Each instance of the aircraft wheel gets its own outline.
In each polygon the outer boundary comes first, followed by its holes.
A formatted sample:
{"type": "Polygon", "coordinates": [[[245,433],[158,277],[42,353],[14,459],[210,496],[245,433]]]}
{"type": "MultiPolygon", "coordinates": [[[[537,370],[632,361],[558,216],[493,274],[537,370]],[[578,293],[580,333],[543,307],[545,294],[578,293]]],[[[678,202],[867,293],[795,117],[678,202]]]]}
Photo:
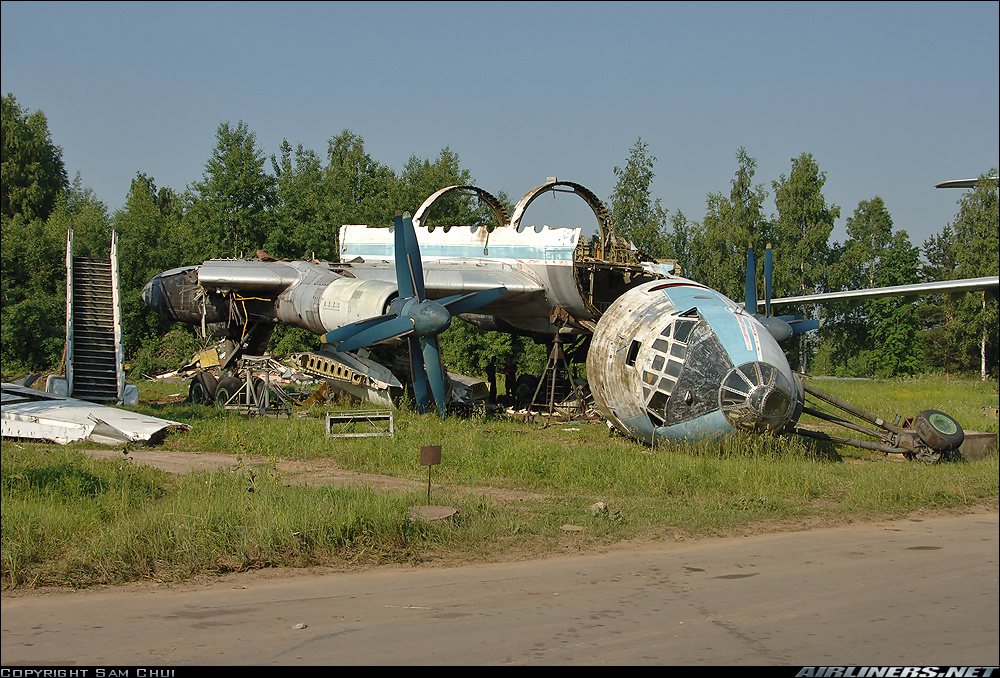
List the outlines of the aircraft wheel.
{"type": "Polygon", "coordinates": [[[514,391],[517,400],[521,402],[530,403],[531,400],[538,386],[539,379],[533,375],[527,374],[517,378],[514,391]]]}
{"type": "Polygon", "coordinates": [[[923,442],[929,447],[937,452],[946,452],[959,449],[964,440],[964,431],[959,423],[955,419],[944,413],[936,410],[925,410],[916,417],[914,423],[914,428],[923,442]]]}
{"type": "Polygon", "coordinates": [[[207,404],[213,402],[217,385],[217,381],[214,375],[206,372],[203,372],[198,374],[193,378],[189,388],[189,400],[194,404],[207,404]]]}
{"type": "Polygon", "coordinates": [[[243,383],[238,377],[227,376],[219,380],[215,398],[217,406],[221,408],[225,406],[230,400],[242,387],[243,383]]]}

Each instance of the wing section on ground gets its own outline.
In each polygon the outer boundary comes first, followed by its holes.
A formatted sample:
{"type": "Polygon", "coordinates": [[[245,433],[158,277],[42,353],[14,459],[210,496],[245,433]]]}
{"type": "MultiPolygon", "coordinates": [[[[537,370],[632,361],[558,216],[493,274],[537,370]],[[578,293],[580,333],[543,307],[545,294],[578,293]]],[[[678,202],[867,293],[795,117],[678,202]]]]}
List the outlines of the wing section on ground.
{"type": "Polygon", "coordinates": [[[144,444],[156,441],[170,430],[188,430],[188,425],[117,408],[56,395],[9,383],[2,383],[2,436],[6,438],[20,438],[46,440],[62,444],[85,439],[102,444],[117,445],[128,443],[144,444]]]}

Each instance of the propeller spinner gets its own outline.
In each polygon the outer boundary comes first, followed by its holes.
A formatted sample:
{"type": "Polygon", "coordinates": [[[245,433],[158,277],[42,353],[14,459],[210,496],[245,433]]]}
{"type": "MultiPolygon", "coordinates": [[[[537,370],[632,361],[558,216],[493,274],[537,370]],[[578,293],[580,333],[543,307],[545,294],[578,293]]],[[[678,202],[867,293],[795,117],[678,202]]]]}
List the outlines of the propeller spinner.
{"type": "Polygon", "coordinates": [[[508,292],[504,286],[433,300],[426,297],[419,247],[411,218],[408,214],[395,216],[394,232],[395,265],[399,297],[389,304],[386,314],[341,327],[328,333],[322,338],[325,343],[338,343],[337,350],[341,352],[354,350],[390,340],[406,338],[409,346],[411,373],[415,400],[420,414],[431,411],[430,401],[432,397],[442,418],[446,415],[447,390],[436,336],[450,326],[452,316],[473,311],[494,301],[508,292]]]}

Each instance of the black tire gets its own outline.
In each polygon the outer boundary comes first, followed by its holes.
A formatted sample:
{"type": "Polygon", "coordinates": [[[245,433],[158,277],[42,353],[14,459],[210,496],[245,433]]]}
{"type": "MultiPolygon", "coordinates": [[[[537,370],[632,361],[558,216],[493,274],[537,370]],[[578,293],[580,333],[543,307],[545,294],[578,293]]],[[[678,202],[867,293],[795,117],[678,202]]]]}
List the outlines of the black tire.
{"type": "Polygon", "coordinates": [[[516,400],[521,403],[530,403],[540,380],[531,374],[526,374],[518,377],[514,386],[514,392],[516,400]]]}
{"type": "Polygon", "coordinates": [[[935,410],[925,410],[918,415],[914,422],[914,428],[923,442],[933,450],[940,452],[946,452],[958,449],[964,441],[964,430],[956,420],[945,413],[935,410]]]}
{"type": "Polygon", "coordinates": [[[210,404],[214,402],[217,385],[217,381],[213,374],[203,372],[198,374],[193,378],[189,388],[189,400],[194,404],[210,404]]]}
{"type": "Polygon", "coordinates": [[[238,377],[227,376],[219,380],[215,398],[216,403],[219,408],[224,407],[237,392],[239,392],[243,385],[243,383],[238,377]]]}

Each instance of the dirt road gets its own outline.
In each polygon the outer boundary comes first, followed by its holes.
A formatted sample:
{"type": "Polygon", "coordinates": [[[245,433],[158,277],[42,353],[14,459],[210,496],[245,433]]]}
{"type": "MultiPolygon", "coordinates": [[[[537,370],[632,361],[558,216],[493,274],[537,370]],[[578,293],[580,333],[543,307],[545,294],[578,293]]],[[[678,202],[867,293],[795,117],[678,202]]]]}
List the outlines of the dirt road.
{"type": "Polygon", "coordinates": [[[201,585],[124,587],[101,590],[5,595],[2,601],[2,655],[5,668],[22,665],[100,666],[428,664],[523,665],[661,664],[674,665],[997,665],[1000,652],[1000,588],[998,582],[999,515],[993,511],[960,516],[936,516],[740,538],[694,540],[597,555],[565,556],[534,561],[449,568],[424,566],[351,573],[265,571],[201,585]]]}

